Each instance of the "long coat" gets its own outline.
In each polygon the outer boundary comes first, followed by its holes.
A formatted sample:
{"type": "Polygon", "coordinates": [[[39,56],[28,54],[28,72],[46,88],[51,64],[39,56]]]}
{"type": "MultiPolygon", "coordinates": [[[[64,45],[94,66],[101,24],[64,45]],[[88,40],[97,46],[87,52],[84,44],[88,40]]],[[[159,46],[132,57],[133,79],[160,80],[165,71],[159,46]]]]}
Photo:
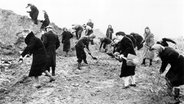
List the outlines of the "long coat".
{"type": "Polygon", "coordinates": [[[114,31],[113,32],[113,28],[108,28],[106,32],[106,37],[110,39],[112,39],[112,35],[114,31]]]}
{"type": "MultiPolygon", "coordinates": [[[[116,48],[115,52],[120,52],[118,53],[123,54],[126,58],[128,55],[129,54],[137,55],[136,54],[134,50],[133,43],[130,38],[129,38],[126,36],[124,36],[122,40],[117,44],[117,48],[116,48]]],[[[135,75],[135,68],[137,67],[133,66],[127,66],[126,59],[125,61],[124,59],[122,64],[120,77],[125,77],[135,75]]]]}
{"type": "Polygon", "coordinates": [[[159,57],[161,58],[162,62],[161,66],[160,71],[162,74],[165,70],[167,65],[170,64],[171,66],[171,67],[167,73],[166,76],[166,80],[167,78],[173,88],[175,86],[183,85],[184,83],[184,57],[177,52],[173,49],[169,47],[166,47],[163,51],[159,53],[159,57]]]}
{"type": "Polygon", "coordinates": [[[39,12],[39,11],[36,6],[32,5],[31,7],[30,5],[31,12],[30,10],[29,14],[31,18],[34,22],[36,24],[37,24],[37,20],[39,12]]]}
{"type": "Polygon", "coordinates": [[[27,54],[33,54],[33,58],[31,68],[29,73],[29,77],[34,76],[40,76],[42,73],[43,72],[46,70],[47,60],[47,55],[46,50],[41,40],[34,35],[32,31],[31,33],[29,33],[25,39],[25,44],[26,42],[27,46],[24,50],[21,55],[24,57],[27,54]]]}
{"type": "Polygon", "coordinates": [[[154,36],[151,32],[150,34],[144,34],[145,38],[145,42],[144,49],[143,57],[149,59],[153,59],[154,57],[154,52],[149,49],[155,44],[154,40],[154,36]]]}
{"type": "Polygon", "coordinates": [[[46,49],[47,53],[49,57],[48,66],[50,66],[55,67],[56,65],[56,48],[57,50],[60,45],[60,42],[58,36],[56,35],[51,31],[48,32],[44,34],[43,34],[41,38],[46,49]]]}
{"type": "Polygon", "coordinates": [[[62,39],[63,47],[63,51],[68,52],[70,49],[70,40],[73,36],[71,32],[67,31],[64,31],[62,34],[62,39]]]}
{"type": "Polygon", "coordinates": [[[42,22],[41,30],[42,29],[43,29],[49,25],[50,23],[49,17],[47,13],[45,11],[44,15],[44,19],[46,20],[40,22],[42,22]]]}

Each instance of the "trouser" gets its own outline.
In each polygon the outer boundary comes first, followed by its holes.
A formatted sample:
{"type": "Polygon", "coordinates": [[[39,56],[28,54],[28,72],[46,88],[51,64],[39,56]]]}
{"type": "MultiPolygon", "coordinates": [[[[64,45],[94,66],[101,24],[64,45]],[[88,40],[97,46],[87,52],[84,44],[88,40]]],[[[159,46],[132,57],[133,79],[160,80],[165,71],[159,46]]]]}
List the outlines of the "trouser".
{"type": "Polygon", "coordinates": [[[86,54],[83,48],[77,47],[76,46],[76,50],[77,60],[78,58],[77,62],[80,63],[82,62],[83,59],[85,63],[87,63],[86,58],[86,54]]]}
{"type": "Polygon", "coordinates": [[[124,85],[125,87],[131,85],[131,84],[135,84],[135,76],[129,76],[125,77],[122,77],[123,81],[124,81],[124,85]]]}

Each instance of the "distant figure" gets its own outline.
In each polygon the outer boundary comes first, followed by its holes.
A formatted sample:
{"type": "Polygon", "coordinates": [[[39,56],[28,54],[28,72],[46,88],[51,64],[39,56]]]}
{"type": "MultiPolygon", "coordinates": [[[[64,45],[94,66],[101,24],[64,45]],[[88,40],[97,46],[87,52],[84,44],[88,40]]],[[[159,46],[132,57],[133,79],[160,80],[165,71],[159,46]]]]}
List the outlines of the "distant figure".
{"type": "Polygon", "coordinates": [[[135,48],[136,46],[138,51],[139,50],[143,47],[143,42],[142,44],[143,40],[143,37],[140,35],[136,33],[130,33],[130,35],[134,37],[135,41],[135,48]]]}
{"type": "Polygon", "coordinates": [[[77,40],[78,38],[78,41],[81,37],[83,31],[83,27],[80,25],[72,25],[74,30],[75,30],[77,40]]]}
{"type": "Polygon", "coordinates": [[[184,85],[184,59],[183,55],[181,55],[176,51],[172,48],[170,47],[165,47],[159,44],[156,44],[152,46],[152,49],[157,51],[155,52],[157,52],[159,57],[160,57],[162,61],[160,71],[161,74],[165,71],[168,64],[172,65],[171,66],[167,73],[165,77],[167,84],[166,82],[168,89],[168,93],[171,94],[173,89],[173,87],[175,87],[174,90],[174,95],[177,100],[179,97],[179,92],[180,92],[178,87],[181,85],[184,85]]]}
{"type": "Polygon", "coordinates": [[[94,24],[91,20],[90,18],[86,25],[86,29],[85,27],[86,31],[85,32],[86,36],[88,36],[92,34],[93,32],[93,28],[94,24]]]}
{"type": "Polygon", "coordinates": [[[34,22],[36,24],[38,24],[38,20],[37,20],[39,12],[39,11],[35,5],[29,3],[26,8],[30,7],[31,11],[27,11],[29,14],[31,18],[34,22]]]}
{"type": "Polygon", "coordinates": [[[73,34],[66,29],[68,28],[63,28],[62,39],[63,47],[63,51],[66,52],[65,57],[68,56],[68,53],[70,49],[70,40],[73,36],[73,34]]]}
{"type": "Polygon", "coordinates": [[[89,42],[95,38],[95,36],[93,35],[87,37],[83,37],[78,41],[76,45],[75,44],[77,58],[78,60],[77,59],[78,64],[78,68],[79,70],[81,66],[81,62],[84,61],[84,63],[88,64],[87,60],[86,59],[86,54],[84,50],[84,48],[86,48],[88,52],[88,54],[92,55],[91,54],[91,53],[89,49],[89,42]]]}
{"type": "Polygon", "coordinates": [[[157,44],[161,44],[162,46],[167,47],[169,46],[167,42],[172,42],[170,43],[176,44],[176,42],[171,39],[167,38],[162,38],[162,40],[157,42],[157,44]]]}
{"type": "Polygon", "coordinates": [[[154,52],[150,50],[153,45],[155,44],[154,40],[154,36],[151,32],[149,28],[150,27],[146,27],[145,29],[144,38],[145,42],[144,47],[144,53],[142,65],[145,65],[146,58],[147,59],[151,60],[150,61],[150,65],[149,66],[153,65],[152,64],[152,61],[154,57],[154,52]]]}
{"type": "Polygon", "coordinates": [[[47,63],[48,59],[46,50],[42,42],[39,38],[35,37],[34,33],[32,32],[31,32],[26,36],[25,40],[25,44],[26,42],[27,46],[22,53],[20,58],[19,61],[23,61],[23,57],[28,54],[33,54],[33,59],[30,71],[28,76],[30,77],[34,77],[35,79],[35,87],[39,87],[40,85],[39,86],[39,81],[38,77],[42,75],[43,71],[49,78],[50,76],[50,81],[54,81],[55,79],[48,73],[47,68],[47,63]]]}
{"type": "Polygon", "coordinates": [[[50,72],[50,67],[52,67],[52,75],[55,76],[56,59],[56,51],[59,47],[60,46],[60,42],[58,36],[52,32],[52,29],[54,29],[50,26],[47,27],[47,32],[42,35],[41,40],[42,40],[48,54],[49,58],[48,67],[47,67],[50,72]]]}
{"type": "Polygon", "coordinates": [[[101,50],[102,45],[104,50],[105,48],[105,52],[107,52],[107,45],[111,44],[112,40],[106,37],[105,38],[101,38],[100,40],[101,44],[100,42],[100,46],[99,50],[101,50]]]}
{"type": "Polygon", "coordinates": [[[114,31],[111,25],[108,25],[108,27],[106,33],[106,37],[112,40],[112,35],[114,31]]]}
{"type": "Polygon", "coordinates": [[[46,19],[41,21],[42,23],[42,25],[40,29],[46,29],[46,28],[50,23],[49,17],[46,11],[44,10],[43,9],[44,15],[44,19],[46,19]]]}
{"type": "Polygon", "coordinates": [[[91,27],[92,30],[94,26],[94,24],[90,18],[86,25],[91,27]]]}
{"type": "MultiPolygon", "coordinates": [[[[116,55],[118,53],[120,57],[127,57],[128,55],[129,54],[136,55],[135,51],[134,50],[133,43],[130,38],[128,38],[124,32],[121,34],[116,34],[118,39],[121,40],[117,43],[114,53],[116,55]]],[[[136,66],[129,66],[127,65],[127,61],[124,59],[122,59],[122,64],[120,78],[122,78],[124,81],[124,88],[129,88],[130,86],[134,86],[134,87],[136,86],[135,81],[135,70],[136,66]]]]}

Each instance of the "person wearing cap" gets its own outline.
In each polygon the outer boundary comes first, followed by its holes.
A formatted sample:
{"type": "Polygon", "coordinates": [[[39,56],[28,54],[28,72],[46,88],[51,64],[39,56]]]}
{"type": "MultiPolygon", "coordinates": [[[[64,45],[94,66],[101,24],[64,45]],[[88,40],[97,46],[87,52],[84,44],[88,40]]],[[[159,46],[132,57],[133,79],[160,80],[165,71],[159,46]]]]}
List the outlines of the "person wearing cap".
{"type": "Polygon", "coordinates": [[[83,30],[83,26],[79,25],[72,25],[73,27],[71,28],[75,30],[75,32],[77,40],[79,40],[81,37],[83,30]]]}
{"type": "Polygon", "coordinates": [[[28,12],[30,16],[32,20],[33,20],[35,24],[39,24],[38,23],[37,17],[38,18],[39,11],[35,5],[29,3],[26,8],[30,7],[31,11],[27,11],[27,14],[28,12]]]}
{"type": "Polygon", "coordinates": [[[86,48],[88,53],[88,54],[92,54],[91,53],[89,49],[89,42],[95,38],[95,35],[89,35],[91,36],[87,36],[83,37],[80,39],[79,40],[76,45],[75,44],[77,58],[78,60],[77,59],[78,64],[78,68],[79,70],[81,66],[81,62],[84,61],[84,63],[88,64],[87,60],[86,59],[87,56],[86,55],[84,48],[86,48]]]}
{"type": "Polygon", "coordinates": [[[52,75],[55,76],[56,59],[56,51],[59,47],[60,46],[60,42],[58,36],[59,35],[54,34],[52,30],[53,30],[53,27],[52,26],[48,26],[46,30],[48,32],[44,33],[41,37],[41,41],[42,40],[48,54],[49,58],[48,62],[48,66],[47,68],[49,72],[50,70],[50,66],[52,69],[52,75]]]}
{"type": "Polygon", "coordinates": [[[63,28],[63,33],[61,34],[62,36],[63,50],[65,53],[66,51],[65,58],[67,56],[70,49],[70,40],[73,36],[73,35],[69,30],[68,32],[67,28],[63,28]]]}
{"type": "MultiPolygon", "coordinates": [[[[130,38],[128,38],[124,32],[121,32],[121,34],[118,34],[116,33],[117,38],[119,41],[116,45],[114,52],[115,57],[118,53],[120,55],[117,55],[121,58],[122,57],[127,57],[128,55],[129,54],[136,55],[135,51],[134,50],[133,43],[130,38]]],[[[123,81],[124,79],[124,88],[129,88],[130,86],[134,86],[134,87],[136,86],[135,81],[135,70],[136,66],[129,66],[128,67],[127,62],[126,60],[122,58],[122,63],[121,70],[120,79],[121,77],[123,81]]]]}
{"type": "Polygon", "coordinates": [[[24,57],[28,54],[33,54],[33,59],[30,71],[28,77],[34,77],[35,79],[35,87],[39,87],[40,86],[39,83],[39,76],[41,76],[43,72],[44,73],[50,78],[50,82],[55,80],[49,73],[47,70],[47,53],[45,48],[41,40],[35,36],[33,32],[31,32],[26,36],[25,41],[26,45],[27,45],[23,52],[21,53],[21,57],[19,58],[19,62],[23,62],[23,57],[24,57]]]}
{"type": "Polygon", "coordinates": [[[158,56],[159,57],[160,57],[162,61],[161,65],[160,70],[159,69],[160,74],[164,73],[164,71],[165,71],[168,64],[172,65],[171,66],[169,70],[168,71],[165,76],[166,82],[168,89],[168,93],[171,94],[174,87],[174,97],[177,99],[179,96],[179,86],[184,85],[184,56],[178,53],[177,51],[170,47],[165,47],[159,44],[154,44],[156,45],[153,45],[151,49],[154,50],[156,50],[156,52],[158,56]]]}
{"type": "Polygon", "coordinates": [[[106,33],[106,37],[112,40],[112,35],[114,31],[112,27],[112,25],[108,25],[108,27],[106,33]]]}
{"type": "Polygon", "coordinates": [[[155,44],[154,40],[154,36],[151,32],[149,28],[150,27],[146,27],[144,33],[145,31],[144,36],[144,40],[145,44],[144,45],[144,49],[143,58],[142,65],[143,65],[147,64],[145,63],[146,59],[149,59],[150,63],[149,66],[153,65],[152,64],[152,61],[154,57],[154,52],[149,49],[155,44]]]}
{"type": "Polygon", "coordinates": [[[40,29],[46,29],[46,28],[50,23],[49,17],[46,11],[44,10],[43,9],[44,15],[44,20],[40,21],[42,22],[42,25],[40,29]]]}

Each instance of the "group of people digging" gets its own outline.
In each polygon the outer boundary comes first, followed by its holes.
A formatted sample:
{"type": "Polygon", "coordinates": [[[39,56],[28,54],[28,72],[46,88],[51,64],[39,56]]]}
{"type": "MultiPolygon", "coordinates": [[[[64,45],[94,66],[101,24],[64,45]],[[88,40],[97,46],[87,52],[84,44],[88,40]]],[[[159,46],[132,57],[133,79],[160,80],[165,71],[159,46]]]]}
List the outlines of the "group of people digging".
{"type": "MultiPolygon", "coordinates": [[[[144,51],[143,54],[143,58],[142,65],[145,66],[147,58],[150,62],[149,66],[153,66],[152,65],[153,60],[155,52],[160,59],[161,57],[162,62],[160,70],[160,74],[164,72],[169,63],[171,67],[165,77],[167,84],[169,93],[171,93],[174,87],[174,95],[176,99],[179,97],[179,89],[175,87],[178,87],[184,84],[184,57],[175,50],[173,48],[169,47],[167,42],[171,42],[177,44],[172,40],[167,38],[163,38],[162,40],[155,43],[154,36],[150,30],[148,26],[145,29],[144,37],[136,33],[132,33],[128,35],[121,31],[116,33],[116,39],[111,38],[114,31],[111,25],[109,25],[106,33],[106,37],[101,39],[100,49],[103,47],[106,53],[108,50],[107,45],[113,46],[113,52],[108,54],[115,58],[121,62],[122,62],[120,77],[124,80],[124,88],[128,88],[131,86],[136,86],[135,77],[135,72],[136,64],[134,59],[129,59],[130,54],[131,55],[136,57],[136,49],[139,50],[143,47],[144,51]]],[[[28,77],[35,77],[37,84],[38,82],[38,77],[44,72],[46,76],[50,76],[50,81],[54,81],[56,63],[56,50],[60,45],[60,41],[57,35],[52,32],[52,27],[49,27],[50,20],[49,20],[48,16],[45,11],[45,20],[41,22],[45,25],[40,27],[45,30],[45,32],[40,39],[35,36],[33,32],[30,32],[25,38],[25,42],[27,46],[21,55],[20,60],[21,62],[26,54],[33,54],[33,60],[30,72],[28,77]],[[52,69],[52,75],[49,74],[50,70],[50,66],[52,69]]],[[[76,38],[78,40],[75,46],[76,53],[78,65],[78,69],[81,69],[81,62],[84,61],[84,63],[88,64],[86,57],[85,48],[89,55],[91,55],[93,59],[98,59],[92,56],[91,52],[89,49],[89,45],[90,41],[93,45],[93,40],[96,36],[92,34],[93,32],[93,24],[90,20],[87,24],[82,26],[80,25],[73,25],[73,29],[75,29],[76,38]],[[81,38],[81,33],[85,28],[85,36],[81,38]]],[[[65,28],[62,34],[63,38],[62,37],[62,42],[64,45],[64,51],[68,52],[69,51],[68,47],[70,47],[70,43],[69,39],[74,36],[65,28]]],[[[31,17],[36,25],[37,23],[37,19],[38,12],[35,6],[31,4],[27,4],[29,5],[32,11],[29,12],[31,17]],[[34,13],[35,10],[37,13],[34,13]]]]}

